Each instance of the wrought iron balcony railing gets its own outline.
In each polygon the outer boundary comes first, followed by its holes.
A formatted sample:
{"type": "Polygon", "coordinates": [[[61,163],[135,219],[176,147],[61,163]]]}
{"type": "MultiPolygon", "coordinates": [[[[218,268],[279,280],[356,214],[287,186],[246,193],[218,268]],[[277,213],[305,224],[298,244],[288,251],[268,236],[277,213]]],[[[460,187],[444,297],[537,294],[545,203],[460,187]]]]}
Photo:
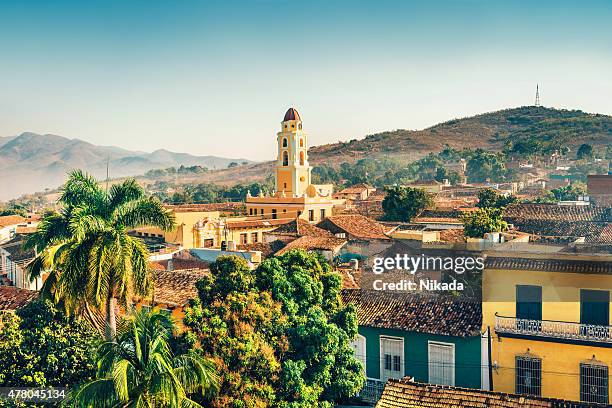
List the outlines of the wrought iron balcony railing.
{"type": "Polygon", "coordinates": [[[612,326],[607,326],[584,324],[572,322],[545,320],[540,320],[518,319],[514,317],[510,317],[498,316],[496,313],[495,327],[495,331],[500,334],[506,334],[548,338],[586,342],[592,342],[612,344],[612,326]]]}

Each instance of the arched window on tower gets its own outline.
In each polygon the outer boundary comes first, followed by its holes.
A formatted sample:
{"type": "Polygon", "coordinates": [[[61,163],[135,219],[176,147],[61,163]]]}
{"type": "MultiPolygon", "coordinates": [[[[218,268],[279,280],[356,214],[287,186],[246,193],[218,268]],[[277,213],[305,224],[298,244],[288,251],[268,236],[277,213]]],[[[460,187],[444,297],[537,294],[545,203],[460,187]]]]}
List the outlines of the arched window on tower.
{"type": "Polygon", "coordinates": [[[300,147],[304,147],[304,142],[303,138],[300,138],[300,147]]]}
{"type": "Polygon", "coordinates": [[[288,145],[288,143],[287,138],[283,138],[282,145],[282,147],[287,147],[288,145]]]}
{"type": "Polygon", "coordinates": [[[288,166],[288,155],[287,151],[284,151],[283,154],[283,160],[282,158],[283,162],[283,166],[288,166]]]}
{"type": "Polygon", "coordinates": [[[304,152],[302,152],[304,151],[300,152],[300,165],[304,165],[304,160],[305,162],[304,156],[304,152]]]}

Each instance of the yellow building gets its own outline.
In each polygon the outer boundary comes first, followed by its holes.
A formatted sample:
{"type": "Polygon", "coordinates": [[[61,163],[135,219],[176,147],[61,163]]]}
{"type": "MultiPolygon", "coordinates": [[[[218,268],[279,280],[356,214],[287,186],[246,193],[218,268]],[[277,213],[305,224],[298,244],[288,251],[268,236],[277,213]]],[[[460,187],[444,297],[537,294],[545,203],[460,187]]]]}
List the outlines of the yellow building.
{"type": "Polygon", "coordinates": [[[610,322],[610,292],[612,288],[612,255],[555,253],[549,254],[508,251],[488,255],[483,277],[483,330],[490,328],[492,336],[491,347],[492,381],[493,391],[537,395],[578,401],[608,403],[610,390],[609,371],[612,364],[612,334],[610,322]]]}
{"type": "Polygon", "coordinates": [[[275,185],[275,192],[269,196],[261,195],[257,197],[247,196],[246,204],[248,215],[269,219],[300,217],[311,222],[317,222],[332,214],[333,204],[332,200],[333,188],[332,184],[320,185],[312,185],[311,180],[312,167],[308,164],[308,137],[302,128],[302,121],[299,114],[294,108],[290,108],[286,113],[281,124],[281,131],[277,133],[277,153],[275,185]]]}

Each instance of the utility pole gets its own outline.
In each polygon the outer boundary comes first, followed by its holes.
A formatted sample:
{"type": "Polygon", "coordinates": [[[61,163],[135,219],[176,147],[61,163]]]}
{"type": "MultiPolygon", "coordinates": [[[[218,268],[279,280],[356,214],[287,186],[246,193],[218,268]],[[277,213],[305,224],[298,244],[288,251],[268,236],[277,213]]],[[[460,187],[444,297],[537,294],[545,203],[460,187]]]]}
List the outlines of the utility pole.
{"type": "Polygon", "coordinates": [[[109,182],[109,166],[110,156],[111,155],[107,156],[106,167],[106,191],[108,194],[109,182]]]}

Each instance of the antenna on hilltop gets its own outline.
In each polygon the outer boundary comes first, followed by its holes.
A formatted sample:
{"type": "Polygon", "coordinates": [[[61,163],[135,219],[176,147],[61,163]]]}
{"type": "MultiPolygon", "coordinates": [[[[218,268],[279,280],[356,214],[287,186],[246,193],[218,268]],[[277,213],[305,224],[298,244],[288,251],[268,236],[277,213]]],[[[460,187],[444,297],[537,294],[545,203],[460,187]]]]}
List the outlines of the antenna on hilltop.
{"type": "Polygon", "coordinates": [[[540,101],[539,90],[539,86],[537,83],[536,88],[535,105],[537,107],[541,106],[540,101]]]}

